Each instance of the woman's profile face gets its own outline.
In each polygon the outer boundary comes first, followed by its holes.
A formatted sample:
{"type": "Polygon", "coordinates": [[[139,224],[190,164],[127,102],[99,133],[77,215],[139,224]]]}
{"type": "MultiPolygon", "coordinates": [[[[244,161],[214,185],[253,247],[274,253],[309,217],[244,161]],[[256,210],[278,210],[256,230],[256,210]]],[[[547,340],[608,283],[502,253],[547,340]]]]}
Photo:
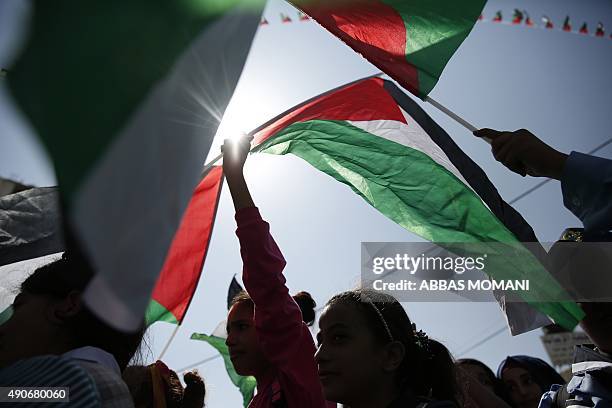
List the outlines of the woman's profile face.
{"type": "Polygon", "coordinates": [[[480,384],[487,388],[493,393],[495,393],[495,379],[491,377],[489,373],[482,367],[476,364],[464,363],[465,364],[460,364],[460,368],[473,378],[477,380],[480,384]]]}
{"type": "Polygon", "coordinates": [[[506,386],[512,400],[517,408],[537,408],[541,397],[544,392],[540,387],[533,379],[531,375],[526,369],[519,367],[510,367],[503,370],[502,379],[506,386]]]}
{"type": "Polygon", "coordinates": [[[13,310],[11,317],[4,324],[0,325],[0,369],[21,359],[47,354],[52,354],[57,347],[53,347],[55,325],[48,319],[53,311],[53,301],[50,297],[22,292],[15,299],[12,306],[13,310]]]}
{"type": "Polygon", "coordinates": [[[347,302],[339,302],[326,307],[319,320],[319,332],[317,336],[318,349],[315,355],[315,359],[318,365],[319,377],[323,386],[325,396],[327,400],[350,405],[354,401],[364,394],[369,394],[380,380],[383,373],[382,357],[380,352],[381,346],[376,341],[358,307],[347,302]]]}
{"type": "Polygon", "coordinates": [[[226,341],[233,366],[237,373],[244,376],[249,375],[255,376],[266,371],[270,367],[270,363],[266,358],[257,337],[254,321],[253,306],[246,302],[241,302],[233,305],[229,312],[227,322],[227,332],[228,336],[226,341]]]}

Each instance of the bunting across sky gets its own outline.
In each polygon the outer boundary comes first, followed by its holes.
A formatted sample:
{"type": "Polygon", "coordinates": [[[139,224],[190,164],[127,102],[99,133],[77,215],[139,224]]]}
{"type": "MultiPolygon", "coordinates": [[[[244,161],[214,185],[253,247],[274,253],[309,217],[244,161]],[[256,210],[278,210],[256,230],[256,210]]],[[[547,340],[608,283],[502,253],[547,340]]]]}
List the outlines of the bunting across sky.
{"type": "MultiPolygon", "coordinates": [[[[486,18],[483,14],[479,17],[478,21],[482,23],[500,23],[506,25],[518,26],[528,28],[537,28],[561,31],[576,34],[586,35],[591,37],[612,39],[612,33],[606,35],[605,25],[599,20],[592,30],[593,25],[587,22],[583,22],[579,29],[574,30],[572,24],[570,16],[566,16],[563,22],[555,24],[551,18],[546,15],[542,15],[539,21],[535,19],[525,10],[521,10],[515,8],[510,16],[506,18],[501,10],[497,11],[491,18],[486,18]]],[[[279,19],[273,18],[262,17],[260,26],[265,26],[279,23],[283,24],[292,23],[311,22],[312,20],[309,16],[298,10],[295,14],[280,13],[279,19]]]]}

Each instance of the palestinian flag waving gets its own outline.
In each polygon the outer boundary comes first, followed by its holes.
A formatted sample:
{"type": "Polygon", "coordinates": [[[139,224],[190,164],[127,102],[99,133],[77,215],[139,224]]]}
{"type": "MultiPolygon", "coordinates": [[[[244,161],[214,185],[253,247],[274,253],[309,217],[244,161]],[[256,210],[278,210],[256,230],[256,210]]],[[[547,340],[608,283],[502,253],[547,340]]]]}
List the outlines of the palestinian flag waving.
{"type": "Polygon", "coordinates": [[[596,29],[596,34],[595,32],[596,37],[604,37],[605,35],[605,31],[604,26],[602,22],[598,22],[596,29]]]}
{"type": "Polygon", "coordinates": [[[566,16],[562,27],[563,31],[567,31],[568,32],[572,31],[572,28],[570,18],[569,16],[566,16]]]}
{"type": "Polygon", "coordinates": [[[196,290],[209,246],[223,182],[222,166],[210,167],[195,191],[184,214],[178,230],[174,237],[161,273],[156,283],[146,315],[146,324],[149,325],[156,321],[163,321],[176,324],[180,324],[184,318],[188,307],[196,290]]]}
{"type": "Polygon", "coordinates": [[[463,1],[443,0],[432,1],[420,0],[292,0],[291,2],[373,64],[397,81],[402,86],[413,94],[423,98],[433,89],[449,60],[470,32],[481,14],[486,0],[467,0],[463,1]]]}
{"type": "Polygon", "coordinates": [[[556,303],[542,299],[569,299],[558,284],[521,242],[538,242],[532,229],[518,212],[505,203],[485,174],[416,103],[391,82],[377,78],[368,78],[333,90],[295,107],[269,122],[254,132],[254,150],[274,154],[293,153],[350,188],[386,216],[408,230],[428,240],[439,243],[482,243],[484,249],[488,243],[506,243],[521,255],[488,267],[487,272],[494,279],[531,279],[532,291],[520,294],[525,301],[566,327],[574,327],[584,314],[573,302],[556,303]]]}
{"type": "Polygon", "coordinates": [[[585,21],[579,30],[579,33],[582,34],[588,34],[588,27],[586,22],[585,21]]]}
{"type": "Polygon", "coordinates": [[[502,22],[503,18],[502,13],[501,11],[497,11],[492,21],[495,22],[502,22]]]}
{"type": "Polygon", "coordinates": [[[552,20],[547,16],[543,16],[542,19],[543,24],[544,24],[546,29],[553,29],[554,27],[552,20]]]}
{"type": "Polygon", "coordinates": [[[97,0],[85,2],[73,0],[34,0],[29,39],[7,78],[9,89],[38,134],[54,163],[70,236],[96,272],[84,294],[85,301],[97,315],[116,328],[131,331],[140,326],[153,288],[178,224],[196,184],[216,130],[238,80],[260,20],[263,6],[258,0],[227,0],[222,2],[149,0],[97,0]]]}
{"type": "Polygon", "coordinates": [[[534,26],[534,22],[533,21],[530,17],[527,11],[525,10],[523,10],[523,13],[525,17],[525,25],[529,27],[533,27],[534,26]]]}
{"type": "Polygon", "coordinates": [[[515,24],[521,24],[523,20],[524,17],[523,12],[522,12],[518,9],[514,9],[512,23],[515,24]]]}

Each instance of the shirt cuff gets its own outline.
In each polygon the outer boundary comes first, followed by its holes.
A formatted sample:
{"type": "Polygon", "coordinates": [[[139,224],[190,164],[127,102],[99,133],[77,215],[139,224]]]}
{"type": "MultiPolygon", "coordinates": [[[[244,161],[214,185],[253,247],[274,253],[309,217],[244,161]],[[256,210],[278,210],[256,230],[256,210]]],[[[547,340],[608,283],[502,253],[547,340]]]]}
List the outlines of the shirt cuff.
{"type": "Polygon", "coordinates": [[[263,220],[257,207],[246,207],[237,211],[235,215],[235,219],[237,223],[238,227],[248,224],[255,221],[255,222],[263,220]]]}
{"type": "Polygon", "coordinates": [[[561,178],[561,183],[564,205],[573,213],[579,217],[582,212],[583,203],[582,199],[585,187],[589,185],[588,181],[593,177],[591,166],[588,166],[588,156],[577,152],[571,152],[566,161],[561,178]]]}

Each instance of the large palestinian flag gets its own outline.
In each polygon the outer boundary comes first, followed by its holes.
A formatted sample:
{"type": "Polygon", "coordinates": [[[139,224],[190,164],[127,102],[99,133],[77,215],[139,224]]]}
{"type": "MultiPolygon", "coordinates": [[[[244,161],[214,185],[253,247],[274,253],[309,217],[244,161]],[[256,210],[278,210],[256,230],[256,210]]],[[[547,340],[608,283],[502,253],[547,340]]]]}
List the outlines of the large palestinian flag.
{"type": "Polygon", "coordinates": [[[295,5],[344,42],[412,93],[423,98],[432,90],[449,60],[468,35],[477,21],[487,0],[289,0],[295,5]]]}
{"type": "Polygon", "coordinates": [[[578,306],[565,300],[570,298],[534,256],[520,242],[538,242],[535,233],[520,214],[504,202],[485,174],[415,102],[391,82],[377,78],[367,78],[326,93],[289,110],[254,132],[254,150],[274,154],[294,154],[346,185],[385,215],[408,230],[428,240],[458,249],[460,243],[479,243],[482,251],[497,252],[488,243],[505,243],[515,252],[516,257],[489,258],[486,272],[496,280],[531,279],[531,290],[520,293],[523,299],[564,326],[573,328],[583,315],[578,306]]]}
{"type": "Polygon", "coordinates": [[[97,272],[85,293],[85,300],[95,313],[119,329],[132,330],[140,326],[154,285],[183,212],[198,180],[213,137],[238,80],[261,16],[262,5],[256,0],[228,0],[213,2],[194,0],[169,1],[165,0],[100,0],[84,2],[75,0],[34,0],[29,39],[7,77],[9,88],[53,160],[68,225],[68,234],[97,272]]]}

